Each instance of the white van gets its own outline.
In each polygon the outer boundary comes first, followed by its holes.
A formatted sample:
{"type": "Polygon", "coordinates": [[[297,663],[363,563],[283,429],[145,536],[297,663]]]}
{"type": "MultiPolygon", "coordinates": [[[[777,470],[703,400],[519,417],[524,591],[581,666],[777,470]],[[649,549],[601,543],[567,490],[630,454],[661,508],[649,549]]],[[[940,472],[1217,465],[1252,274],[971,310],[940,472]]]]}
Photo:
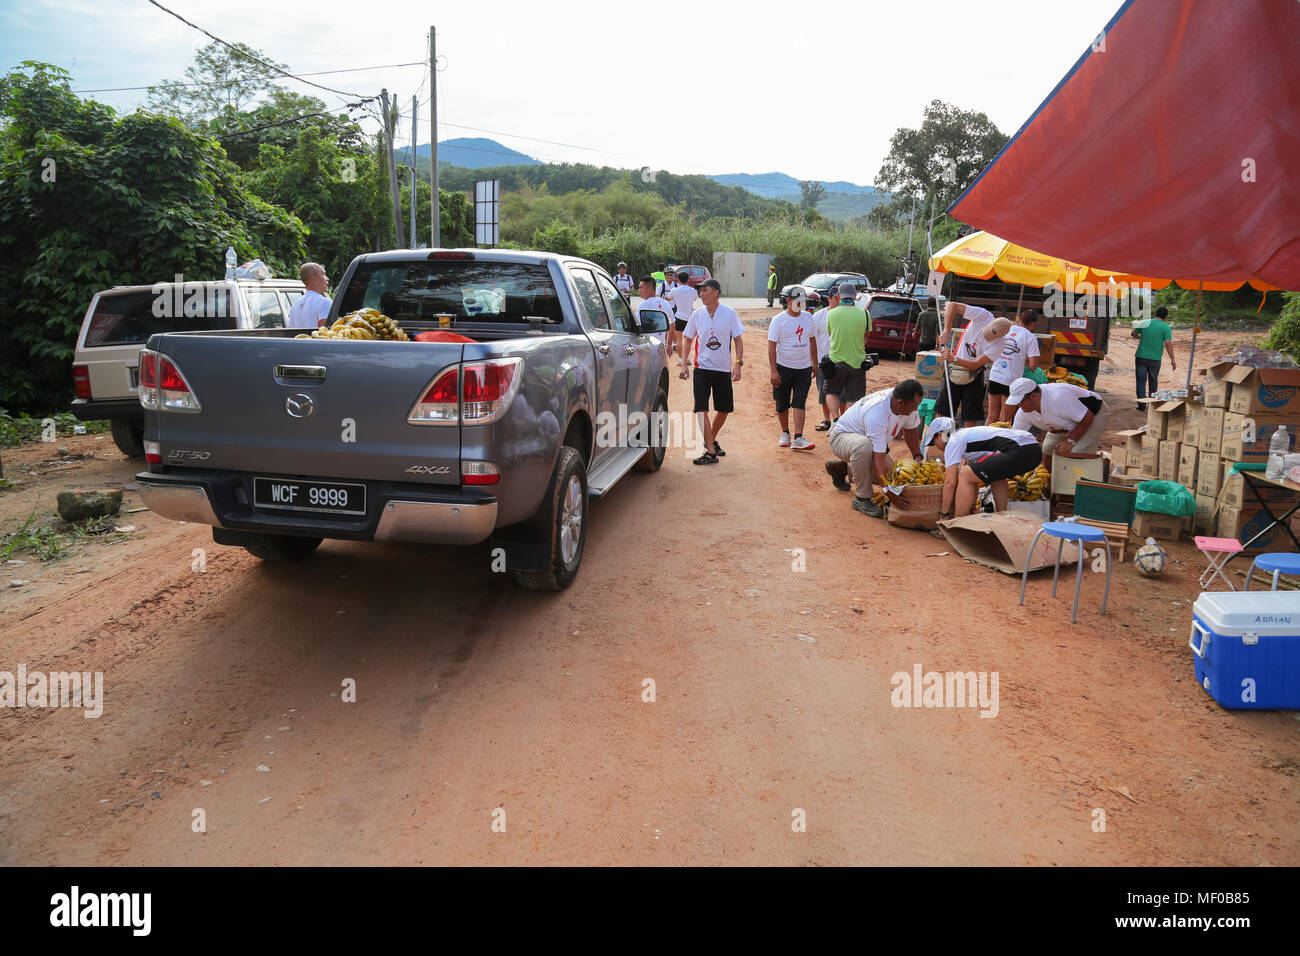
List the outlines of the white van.
{"type": "Polygon", "coordinates": [[[120,286],[96,293],[86,312],[75,349],[73,375],[75,396],[70,409],[79,420],[111,419],[113,440],[123,453],[133,457],[143,456],[143,412],[138,400],[138,355],[152,334],[162,332],[285,327],[291,306],[306,292],[302,282],[295,279],[232,279],[203,282],[164,282],[149,286],[120,286]]]}

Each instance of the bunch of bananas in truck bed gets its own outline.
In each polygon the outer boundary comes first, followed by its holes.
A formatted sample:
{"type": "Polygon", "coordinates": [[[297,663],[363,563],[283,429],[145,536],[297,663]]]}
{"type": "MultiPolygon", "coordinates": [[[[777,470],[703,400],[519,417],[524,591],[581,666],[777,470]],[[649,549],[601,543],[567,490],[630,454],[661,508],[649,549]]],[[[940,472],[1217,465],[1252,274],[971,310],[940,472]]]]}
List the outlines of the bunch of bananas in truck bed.
{"type": "Polygon", "coordinates": [[[1050,479],[1050,473],[1044,466],[1040,465],[1034,470],[1017,476],[1009,481],[1009,499],[1019,501],[1035,501],[1042,498],[1044,489],[1050,479]]]}
{"type": "Polygon", "coordinates": [[[300,334],[295,338],[314,338],[344,340],[372,340],[411,341],[405,332],[390,318],[371,307],[339,317],[331,327],[317,329],[309,334],[300,334]]]}
{"type": "Polygon", "coordinates": [[[1045,374],[1049,383],[1065,383],[1075,385],[1084,388],[1088,387],[1086,377],[1073,372],[1066,368],[1058,365],[1050,368],[1045,374]]]}

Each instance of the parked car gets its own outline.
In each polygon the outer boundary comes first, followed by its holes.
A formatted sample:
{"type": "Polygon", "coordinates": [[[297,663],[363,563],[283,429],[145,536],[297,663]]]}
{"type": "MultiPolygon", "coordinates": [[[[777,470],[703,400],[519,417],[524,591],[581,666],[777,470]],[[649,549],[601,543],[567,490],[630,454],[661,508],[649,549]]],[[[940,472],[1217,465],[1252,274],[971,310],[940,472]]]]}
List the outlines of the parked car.
{"type": "Polygon", "coordinates": [[[693,265],[677,265],[670,267],[674,273],[680,273],[683,269],[689,272],[688,284],[694,288],[698,286],[711,277],[711,273],[709,269],[703,266],[693,265]]]}
{"type": "Polygon", "coordinates": [[[191,283],[163,282],[150,286],[119,286],[96,293],[86,312],[74,351],[73,377],[75,398],[70,409],[80,421],[110,419],[114,442],[126,456],[143,457],[143,411],[138,400],[140,352],[151,335],[162,332],[284,327],[291,307],[305,291],[302,281],[286,279],[234,279],[191,283]]]}
{"type": "Polygon", "coordinates": [[[860,293],[871,291],[874,288],[868,277],[860,273],[846,272],[814,273],[800,283],[785,286],[780,292],[780,302],[784,308],[787,304],[789,295],[797,288],[803,289],[807,300],[806,308],[812,312],[825,306],[831,289],[845,282],[851,282],[860,293]]]}
{"type": "MultiPolygon", "coordinates": [[[[916,283],[910,294],[919,301],[924,309],[926,301],[931,297],[928,290],[928,286],[924,283],[916,283]]],[[[947,299],[944,295],[940,294],[934,297],[937,301],[937,309],[941,315],[944,311],[947,299]]]]}
{"type": "Polygon", "coordinates": [[[882,291],[875,291],[857,296],[857,304],[868,312],[871,318],[871,329],[867,338],[867,349],[873,350],[897,352],[906,357],[918,351],[920,338],[917,321],[924,305],[915,297],[882,291]]]}
{"type": "Polygon", "coordinates": [[[328,321],[364,308],[376,308],[414,341],[312,338],[292,328],[153,335],[142,355],[146,458],[150,468],[136,477],[144,503],[163,517],[212,525],[216,544],[242,547],[263,560],[300,560],[310,555],[324,538],[468,546],[490,539],[519,586],[542,590],[564,589],[579,573],[591,499],[603,496],[631,470],[657,471],[666,451],[669,374],[662,334],[669,320],[663,311],[634,314],[606,271],[586,260],[543,252],[464,249],[391,251],[360,256],[345,270],[328,321]]]}

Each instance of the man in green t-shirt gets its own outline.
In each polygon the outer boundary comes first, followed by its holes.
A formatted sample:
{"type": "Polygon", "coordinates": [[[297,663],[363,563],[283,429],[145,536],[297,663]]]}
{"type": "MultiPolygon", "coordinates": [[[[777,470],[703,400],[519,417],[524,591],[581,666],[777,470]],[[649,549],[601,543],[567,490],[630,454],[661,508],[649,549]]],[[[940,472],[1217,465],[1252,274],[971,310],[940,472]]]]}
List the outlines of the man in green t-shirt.
{"type": "Polygon", "coordinates": [[[851,283],[841,283],[838,289],[841,304],[828,312],[826,318],[827,330],[830,340],[829,353],[822,368],[826,386],[826,401],[833,422],[846,409],[865,395],[865,340],[871,327],[869,314],[855,304],[857,291],[851,283]]]}
{"type": "Polygon", "coordinates": [[[1166,320],[1168,313],[1165,307],[1155,309],[1155,318],[1135,323],[1130,337],[1140,339],[1137,349],[1135,361],[1137,406],[1139,410],[1147,410],[1141,400],[1156,393],[1163,351],[1168,353],[1172,371],[1177,370],[1172,344],[1172,329],[1166,320]]]}
{"type": "Polygon", "coordinates": [[[939,315],[937,309],[937,301],[933,296],[926,300],[926,308],[919,316],[917,322],[919,337],[918,351],[924,351],[934,350],[936,346],[939,326],[939,315]]]}

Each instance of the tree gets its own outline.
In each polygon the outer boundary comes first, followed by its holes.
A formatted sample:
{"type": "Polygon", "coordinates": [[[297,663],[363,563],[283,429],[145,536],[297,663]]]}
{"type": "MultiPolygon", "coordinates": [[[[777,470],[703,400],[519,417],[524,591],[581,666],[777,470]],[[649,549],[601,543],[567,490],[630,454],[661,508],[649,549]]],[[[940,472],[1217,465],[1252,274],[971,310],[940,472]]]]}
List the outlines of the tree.
{"type": "Polygon", "coordinates": [[[823,183],[815,181],[800,181],[801,198],[800,206],[805,209],[815,209],[818,203],[826,197],[827,191],[823,183]]]}
{"type": "Polygon", "coordinates": [[[286,70],[286,66],[271,60],[259,51],[242,43],[233,44],[235,49],[213,41],[196,52],[194,62],[185,70],[186,82],[167,80],[148,89],[148,105],[157,111],[180,117],[187,125],[194,126],[219,114],[227,108],[238,112],[255,100],[280,73],[258,62],[260,60],[286,70]]]}
{"type": "Polygon", "coordinates": [[[0,224],[0,282],[8,307],[0,331],[0,406],[46,412],[65,404],[71,392],[71,357],[82,316],[95,291],[114,285],[152,284],[179,274],[198,279],[222,275],[226,247],[233,246],[240,258],[262,257],[279,275],[290,274],[302,260],[304,227],[297,217],[254,196],[216,144],[187,130],[177,119],[142,113],[119,117],[103,105],[78,99],[70,90],[67,72],[47,64],[26,63],[0,80],[0,224]]]}
{"type": "Polygon", "coordinates": [[[924,209],[943,210],[965,190],[992,160],[1009,139],[981,112],[964,111],[938,100],[933,100],[925,109],[922,123],[919,129],[899,128],[891,139],[891,148],[876,177],[876,188],[892,191],[896,196],[889,205],[876,207],[869,215],[870,221],[879,225],[896,224],[910,213],[914,197],[924,209]]]}

